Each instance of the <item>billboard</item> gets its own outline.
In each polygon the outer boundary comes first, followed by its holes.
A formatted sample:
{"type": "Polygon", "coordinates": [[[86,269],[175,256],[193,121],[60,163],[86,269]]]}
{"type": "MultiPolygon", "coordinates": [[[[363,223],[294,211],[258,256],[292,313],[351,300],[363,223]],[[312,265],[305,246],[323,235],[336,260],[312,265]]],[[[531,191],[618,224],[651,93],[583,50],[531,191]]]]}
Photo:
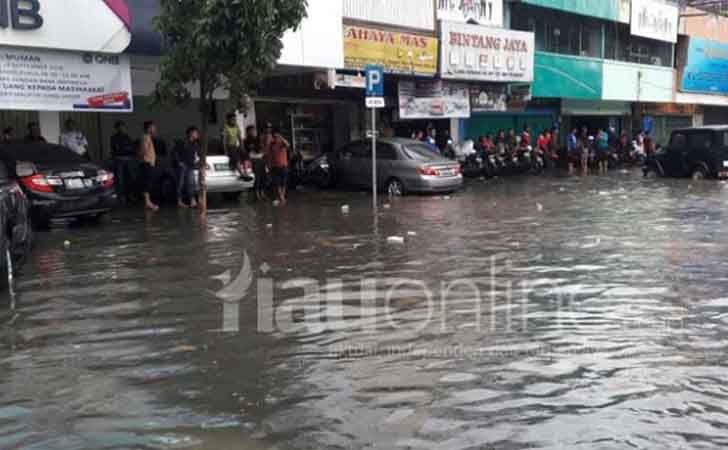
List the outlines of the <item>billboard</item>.
{"type": "Polygon", "coordinates": [[[677,42],[679,11],[678,7],[673,5],[660,2],[656,0],[632,0],[631,13],[631,34],[637,36],[673,43],[677,42]]]}
{"type": "Polygon", "coordinates": [[[474,22],[480,25],[499,27],[503,27],[503,0],[437,0],[437,16],[438,20],[458,22],[474,22]]]}
{"type": "Polygon", "coordinates": [[[689,38],[688,57],[681,82],[681,90],[685,92],[723,94],[728,94],[728,44],[713,41],[693,36],[689,38]]]}
{"type": "Polygon", "coordinates": [[[0,45],[98,52],[121,53],[127,48],[131,40],[131,16],[126,0],[32,0],[16,1],[0,0],[0,45]]]}
{"type": "Polygon", "coordinates": [[[468,85],[439,80],[434,81],[429,80],[425,81],[400,81],[398,85],[399,97],[399,119],[431,119],[454,118],[470,118],[470,95],[468,85]]]}
{"type": "Polygon", "coordinates": [[[0,102],[4,109],[54,111],[109,111],[132,112],[132,94],[129,55],[113,55],[101,53],[76,52],[0,47],[0,102]]]}

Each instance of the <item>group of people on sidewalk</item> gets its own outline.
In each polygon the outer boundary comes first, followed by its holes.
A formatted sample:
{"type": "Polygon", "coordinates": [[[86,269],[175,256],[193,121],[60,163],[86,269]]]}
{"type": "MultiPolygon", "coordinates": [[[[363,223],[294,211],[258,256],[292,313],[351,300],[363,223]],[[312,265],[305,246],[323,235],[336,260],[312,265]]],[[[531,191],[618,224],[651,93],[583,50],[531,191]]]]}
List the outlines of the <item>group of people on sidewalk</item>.
{"type": "MultiPolygon", "coordinates": [[[[221,138],[224,153],[229,158],[231,169],[237,171],[241,178],[250,180],[252,168],[254,179],[254,191],[257,200],[266,200],[268,188],[272,185],[275,190],[278,203],[285,204],[287,199],[288,166],[290,145],[279,130],[274,129],[269,123],[260,139],[255,126],[248,126],[244,136],[237,123],[235,113],[227,115],[221,138]]],[[[152,194],[158,179],[159,156],[166,156],[166,145],[158,136],[158,126],[152,121],[144,122],[142,138],[135,142],[129,135],[124,122],[120,121],[115,124],[115,132],[109,141],[114,164],[117,192],[123,200],[129,193],[129,179],[130,167],[138,167],[138,179],[142,194],[144,207],[149,210],[157,211],[160,207],[153,202],[152,194]]],[[[200,130],[195,126],[189,126],[186,130],[184,139],[177,142],[171,153],[172,163],[175,173],[178,208],[197,208],[195,172],[201,169],[202,138],[200,130]]]]}
{"type": "Polygon", "coordinates": [[[605,129],[600,128],[594,133],[590,133],[588,127],[584,126],[580,129],[574,128],[567,138],[567,149],[568,165],[570,174],[576,173],[577,167],[581,169],[582,174],[588,174],[590,166],[595,164],[599,173],[607,173],[610,161],[614,161],[618,163],[629,162],[642,163],[656,152],[656,144],[650,136],[642,131],[637,132],[633,140],[625,131],[618,135],[614,128],[605,129]]]}

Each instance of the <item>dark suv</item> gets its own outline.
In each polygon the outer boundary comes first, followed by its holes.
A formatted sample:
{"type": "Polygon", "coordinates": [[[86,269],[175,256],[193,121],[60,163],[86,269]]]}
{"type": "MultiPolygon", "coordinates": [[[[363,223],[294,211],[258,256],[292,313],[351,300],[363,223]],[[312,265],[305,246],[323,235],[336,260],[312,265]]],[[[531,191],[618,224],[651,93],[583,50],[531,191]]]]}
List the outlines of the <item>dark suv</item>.
{"type": "Polygon", "coordinates": [[[674,177],[691,177],[696,180],[701,179],[714,178],[723,179],[728,178],[728,126],[709,126],[705,127],[691,128],[673,131],[669,145],[657,152],[654,158],[648,160],[644,169],[645,176],[656,175],[674,177]]]}

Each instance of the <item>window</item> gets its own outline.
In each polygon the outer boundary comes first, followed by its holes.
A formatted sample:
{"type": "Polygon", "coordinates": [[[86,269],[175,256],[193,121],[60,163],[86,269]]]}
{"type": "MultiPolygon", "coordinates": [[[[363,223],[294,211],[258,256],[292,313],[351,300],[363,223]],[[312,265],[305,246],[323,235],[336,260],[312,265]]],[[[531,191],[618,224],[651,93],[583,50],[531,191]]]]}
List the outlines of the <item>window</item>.
{"type": "Polygon", "coordinates": [[[671,136],[670,146],[678,148],[683,147],[686,145],[686,138],[685,134],[681,133],[673,133],[672,138],[671,136]]]}
{"type": "Polygon", "coordinates": [[[367,142],[359,142],[350,146],[345,153],[349,153],[352,158],[371,158],[371,151],[370,144],[367,144],[367,142]]]}
{"type": "Polygon", "coordinates": [[[397,158],[396,149],[392,145],[386,144],[378,144],[377,147],[377,156],[376,154],[378,160],[396,160],[397,158]]]}
{"type": "Polygon", "coordinates": [[[554,53],[593,57],[601,57],[601,37],[603,21],[579,15],[517,3],[513,3],[511,21],[513,29],[524,31],[535,31],[536,49],[554,53]]]}
{"type": "Polygon", "coordinates": [[[4,162],[0,161],[0,182],[7,182],[9,177],[8,171],[6,166],[4,162]]]}
{"type": "Polygon", "coordinates": [[[703,148],[708,149],[712,147],[712,132],[699,132],[688,135],[688,146],[692,149],[696,149],[703,148]]]}
{"type": "Polygon", "coordinates": [[[407,156],[411,159],[421,161],[432,161],[437,157],[431,148],[423,144],[408,144],[405,150],[407,156]]]}

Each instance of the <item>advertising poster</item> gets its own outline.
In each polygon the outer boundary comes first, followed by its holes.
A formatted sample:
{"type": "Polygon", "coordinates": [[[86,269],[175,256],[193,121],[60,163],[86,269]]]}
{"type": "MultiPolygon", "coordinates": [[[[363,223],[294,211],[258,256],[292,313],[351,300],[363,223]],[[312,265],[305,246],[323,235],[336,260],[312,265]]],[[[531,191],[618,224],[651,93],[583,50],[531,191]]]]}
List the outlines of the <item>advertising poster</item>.
{"type": "Polygon", "coordinates": [[[451,22],[442,22],[442,67],[441,78],[486,81],[511,82],[532,82],[534,77],[534,33],[494,28],[451,22]]]}
{"type": "Polygon", "coordinates": [[[5,109],[59,111],[109,111],[132,112],[132,93],[129,57],[125,55],[115,55],[95,53],[85,53],[24,49],[0,47],[0,103],[5,109]]]}
{"type": "Polygon", "coordinates": [[[508,94],[506,85],[496,84],[497,85],[477,86],[470,86],[471,112],[503,112],[508,110],[508,94]]]}
{"type": "Polygon", "coordinates": [[[425,36],[381,30],[376,28],[344,25],[344,51],[345,65],[346,69],[362,70],[369,65],[382,65],[387,73],[433,76],[437,73],[438,65],[438,39],[425,36]]]}
{"type": "Polygon", "coordinates": [[[683,73],[681,90],[685,92],[728,94],[728,45],[718,42],[690,36],[688,51],[688,60],[683,73]]]}
{"type": "Polygon", "coordinates": [[[470,118],[470,102],[468,85],[437,80],[439,81],[400,81],[398,85],[399,93],[399,115],[401,119],[427,119],[450,118],[470,118]]]}

